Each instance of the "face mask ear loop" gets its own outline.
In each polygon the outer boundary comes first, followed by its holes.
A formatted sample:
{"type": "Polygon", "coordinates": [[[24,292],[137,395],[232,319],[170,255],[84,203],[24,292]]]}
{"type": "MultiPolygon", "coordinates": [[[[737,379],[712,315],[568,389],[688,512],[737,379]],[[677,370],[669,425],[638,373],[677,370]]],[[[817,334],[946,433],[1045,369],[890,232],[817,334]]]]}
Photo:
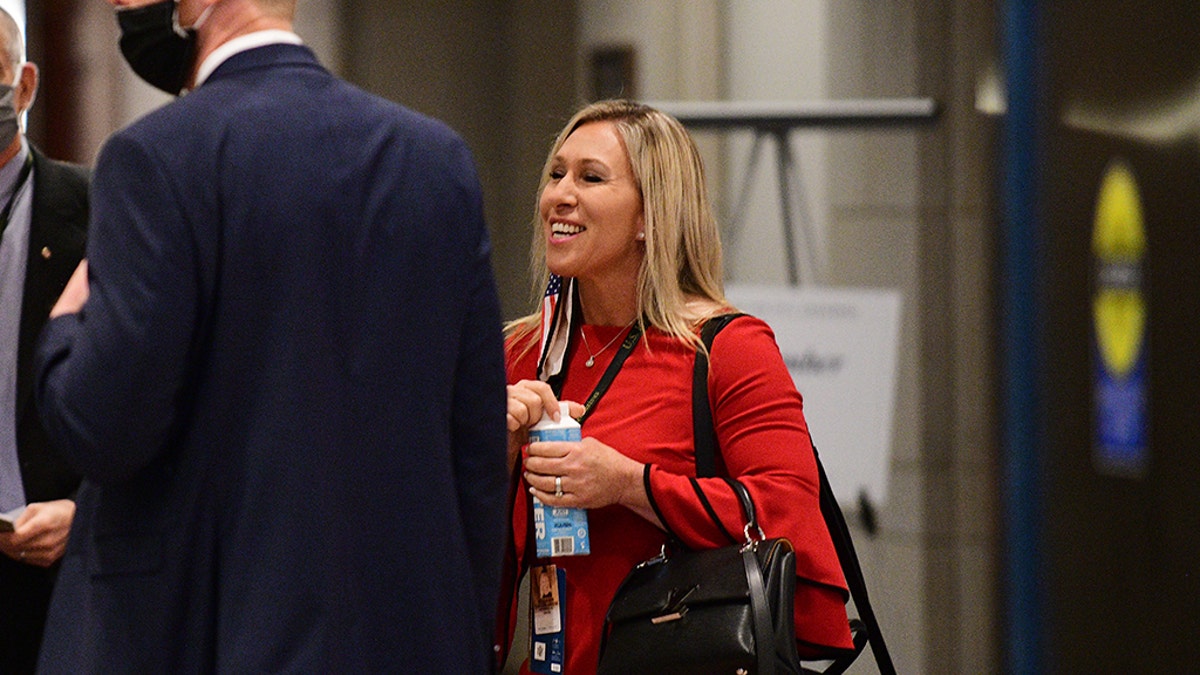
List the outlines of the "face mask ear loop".
{"type": "Polygon", "coordinates": [[[197,30],[205,23],[216,7],[216,3],[214,2],[205,9],[193,24],[192,30],[197,30]]]}
{"type": "Polygon", "coordinates": [[[189,37],[189,30],[194,31],[198,30],[211,14],[215,8],[215,3],[207,7],[196,20],[190,29],[184,28],[179,21],[179,0],[176,0],[175,7],[172,17],[173,30],[179,36],[185,38],[189,37]]]}
{"type": "Polygon", "coordinates": [[[176,0],[172,17],[173,31],[180,37],[186,38],[188,35],[187,30],[183,28],[179,22],[179,0],[176,0]]]}

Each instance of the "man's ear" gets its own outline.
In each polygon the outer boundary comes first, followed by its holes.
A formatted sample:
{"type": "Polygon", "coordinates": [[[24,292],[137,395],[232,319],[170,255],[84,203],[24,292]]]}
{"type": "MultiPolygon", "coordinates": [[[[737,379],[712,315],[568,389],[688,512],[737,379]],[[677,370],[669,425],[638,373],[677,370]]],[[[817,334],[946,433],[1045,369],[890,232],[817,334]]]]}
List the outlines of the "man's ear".
{"type": "Polygon", "coordinates": [[[19,73],[14,86],[15,91],[14,106],[19,116],[33,106],[39,82],[39,72],[35,63],[25,62],[19,65],[19,73]]]}

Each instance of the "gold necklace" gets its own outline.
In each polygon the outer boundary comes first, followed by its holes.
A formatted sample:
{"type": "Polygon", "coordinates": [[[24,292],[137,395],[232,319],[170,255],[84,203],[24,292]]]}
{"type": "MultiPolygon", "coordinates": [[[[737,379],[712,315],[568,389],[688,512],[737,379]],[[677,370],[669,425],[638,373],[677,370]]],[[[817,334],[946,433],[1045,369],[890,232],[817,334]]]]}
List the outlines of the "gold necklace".
{"type": "MultiPolygon", "coordinates": [[[[599,350],[594,352],[590,349],[583,326],[580,326],[580,331],[586,348],[589,354],[589,358],[585,362],[585,367],[592,368],[595,364],[595,359],[618,340],[625,331],[624,329],[620,331],[606,344],[599,350]]],[[[632,321],[624,328],[627,329],[633,325],[632,321]]]]}

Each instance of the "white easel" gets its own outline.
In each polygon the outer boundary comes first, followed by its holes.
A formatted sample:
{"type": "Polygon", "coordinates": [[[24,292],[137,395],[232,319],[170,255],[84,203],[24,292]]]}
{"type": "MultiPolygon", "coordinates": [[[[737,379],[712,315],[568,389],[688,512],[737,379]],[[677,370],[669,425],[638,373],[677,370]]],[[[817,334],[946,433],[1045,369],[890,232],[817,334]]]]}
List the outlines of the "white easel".
{"type": "Polygon", "coordinates": [[[790,194],[793,190],[799,199],[803,219],[801,232],[805,239],[804,249],[808,258],[809,269],[818,269],[812,219],[807,210],[806,195],[789,141],[790,131],[802,127],[861,127],[902,126],[933,120],[938,108],[931,98],[896,98],[892,99],[859,99],[828,101],[770,102],[766,101],[728,102],[698,102],[676,101],[650,102],[650,105],[675,117],[686,126],[697,129],[739,130],[748,129],[755,133],[748,166],[730,221],[730,232],[736,233],[746,210],[764,138],[773,139],[776,150],[777,176],[784,242],[787,249],[788,281],[791,286],[800,286],[800,269],[796,257],[795,238],[790,194]]]}

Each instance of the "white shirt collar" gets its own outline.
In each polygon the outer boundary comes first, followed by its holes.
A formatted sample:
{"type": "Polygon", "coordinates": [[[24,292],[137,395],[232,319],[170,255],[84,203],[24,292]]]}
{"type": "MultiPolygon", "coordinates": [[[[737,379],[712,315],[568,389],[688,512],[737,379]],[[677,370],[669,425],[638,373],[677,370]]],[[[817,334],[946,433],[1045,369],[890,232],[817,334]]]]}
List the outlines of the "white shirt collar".
{"type": "Polygon", "coordinates": [[[302,44],[301,38],[293,32],[279,29],[270,29],[251,33],[234,38],[226,42],[215,49],[205,58],[197,72],[196,81],[193,89],[200,87],[207,78],[224,62],[235,54],[252,49],[273,44],[302,44]]]}

